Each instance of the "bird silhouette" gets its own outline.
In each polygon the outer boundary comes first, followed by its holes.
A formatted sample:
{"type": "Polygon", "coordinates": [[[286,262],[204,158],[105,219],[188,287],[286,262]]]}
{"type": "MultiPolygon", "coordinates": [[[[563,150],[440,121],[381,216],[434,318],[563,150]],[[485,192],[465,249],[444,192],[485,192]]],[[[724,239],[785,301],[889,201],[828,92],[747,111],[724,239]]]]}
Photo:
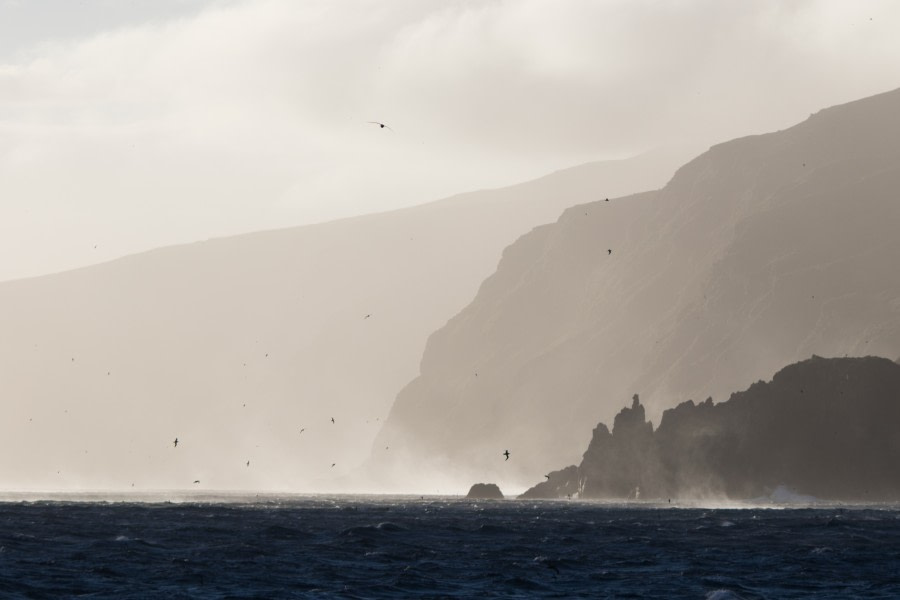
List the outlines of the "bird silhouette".
{"type": "Polygon", "coordinates": [[[334,425],[335,421],[335,420],[332,416],[331,421],[334,425]]]}
{"type": "Polygon", "coordinates": [[[177,447],[179,442],[178,438],[176,436],[173,443],[174,447],[177,447]]]}
{"type": "Polygon", "coordinates": [[[548,474],[545,474],[545,478],[548,480],[552,477],[548,474]]]}
{"type": "Polygon", "coordinates": [[[246,463],[246,466],[249,467],[250,462],[249,459],[246,463]]]}
{"type": "Polygon", "coordinates": [[[503,454],[505,456],[505,460],[508,461],[509,459],[510,453],[507,448],[503,454]]]}
{"type": "Polygon", "coordinates": [[[385,124],[380,122],[374,121],[370,121],[367,123],[375,124],[379,126],[382,129],[386,128],[392,131],[393,131],[393,129],[385,124]]]}
{"type": "Polygon", "coordinates": [[[200,482],[200,480],[194,480],[193,483],[195,484],[199,484],[200,482]]]}
{"type": "Polygon", "coordinates": [[[331,465],[332,469],[336,464],[337,463],[332,463],[331,465]]]}
{"type": "Polygon", "coordinates": [[[368,314],[364,316],[364,320],[370,318],[371,316],[371,314],[368,314]]]}
{"type": "Polygon", "coordinates": [[[301,435],[305,430],[305,428],[301,428],[300,433],[301,435]]]}

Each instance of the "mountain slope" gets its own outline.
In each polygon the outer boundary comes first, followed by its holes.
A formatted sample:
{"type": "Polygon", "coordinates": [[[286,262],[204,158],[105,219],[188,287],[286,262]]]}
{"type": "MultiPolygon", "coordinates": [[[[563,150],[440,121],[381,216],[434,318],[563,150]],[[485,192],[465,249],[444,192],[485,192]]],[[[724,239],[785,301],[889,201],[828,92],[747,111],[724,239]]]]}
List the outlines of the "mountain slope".
{"type": "Polygon", "coordinates": [[[663,185],[678,164],[676,156],[661,153],[628,160],[588,164],[509,188],[465,194],[422,206],[317,225],[251,234],[162,249],[66,273],[0,284],[0,394],[5,412],[0,422],[0,485],[6,488],[135,487],[179,488],[199,479],[203,487],[311,490],[337,485],[321,479],[345,472],[364,458],[397,390],[416,373],[425,338],[475,295],[478,283],[494,269],[501,249],[532,226],[556,218],[565,207],[594,198],[663,185]]]}
{"type": "Polygon", "coordinates": [[[900,235],[900,90],[821,111],[785,131],[734,140],[714,147],[681,168],[663,190],[570,207],[556,223],[537,228],[506,249],[496,273],[484,282],[473,302],[428,339],[420,375],[402,390],[376,443],[404,449],[378,464],[387,479],[414,468],[441,474],[462,489],[473,480],[497,481],[505,489],[528,483],[559,464],[574,463],[597,421],[610,421],[622,398],[639,391],[653,418],[666,407],[686,399],[723,396],[811,353],[829,356],[875,354],[896,356],[900,350],[900,235]],[[508,448],[516,460],[502,461],[503,450],[508,448]]]}

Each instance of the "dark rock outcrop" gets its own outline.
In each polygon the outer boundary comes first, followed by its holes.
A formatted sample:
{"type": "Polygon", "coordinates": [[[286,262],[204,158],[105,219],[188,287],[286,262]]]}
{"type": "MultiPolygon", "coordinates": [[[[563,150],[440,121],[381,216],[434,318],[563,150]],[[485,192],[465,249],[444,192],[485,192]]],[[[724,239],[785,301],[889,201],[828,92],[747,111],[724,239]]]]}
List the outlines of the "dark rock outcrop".
{"type": "MultiPolygon", "coordinates": [[[[557,498],[561,498],[565,497],[569,498],[578,496],[582,492],[579,468],[572,465],[561,470],[551,472],[547,477],[547,481],[542,482],[531,488],[518,497],[522,499],[557,498]]],[[[605,425],[601,424],[597,427],[606,430],[605,425]]]]}
{"type": "Polygon", "coordinates": [[[646,499],[725,497],[740,499],[764,497],[785,487],[797,493],[823,499],[849,501],[900,501],[900,364],[878,357],[827,359],[815,356],[780,370],[770,382],[758,382],[722,403],[687,401],[665,412],[655,432],[636,396],[632,405],[618,414],[611,434],[603,424],[598,426],[580,465],[554,474],[521,496],[527,498],[560,498],[577,491],[580,497],[625,499],[639,497],[646,499]]]}
{"type": "Polygon", "coordinates": [[[497,485],[492,483],[475,483],[470,489],[466,497],[469,499],[503,499],[504,497],[501,491],[497,485]]]}

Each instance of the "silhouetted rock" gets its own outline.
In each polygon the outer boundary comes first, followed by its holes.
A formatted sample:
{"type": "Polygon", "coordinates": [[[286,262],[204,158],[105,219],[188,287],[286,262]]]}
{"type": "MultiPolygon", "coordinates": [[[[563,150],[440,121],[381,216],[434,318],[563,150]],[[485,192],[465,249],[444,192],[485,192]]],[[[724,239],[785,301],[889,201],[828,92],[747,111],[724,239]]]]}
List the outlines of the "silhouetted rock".
{"type": "Polygon", "coordinates": [[[475,483],[470,489],[466,497],[470,499],[503,499],[504,497],[501,491],[497,485],[492,483],[475,483]]]}
{"type": "MultiPolygon", "coordinates": [[[[780,490],[822,499],[853,501],[900,501],[900,364],[878,357],[827,359],[815,356],[777,371],[771,382],[758,382],[722,403],[688,401],[664,412],[659,428],[654,432],[638,400],[617,415],[612,435],[601,423],[597,429],[580,466],[564,469],[566,481],[577,481],[581,498],[634,498],[637,489],[641,498],[655,499],[721,496],[737,499],[768,497],[780,490]]],[[[522,497],[564,497],[571,489],[549,485],[552,479],[528,490],[522,497]]]]}

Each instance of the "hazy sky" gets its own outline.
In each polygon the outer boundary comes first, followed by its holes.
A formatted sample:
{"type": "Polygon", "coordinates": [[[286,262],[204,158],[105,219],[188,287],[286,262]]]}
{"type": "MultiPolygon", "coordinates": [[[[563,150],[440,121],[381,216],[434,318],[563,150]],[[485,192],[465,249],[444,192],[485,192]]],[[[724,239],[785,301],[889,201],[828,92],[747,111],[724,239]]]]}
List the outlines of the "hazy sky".
{"type": "Polygon", "coordinates": [[[430,201],[455,192],[522,181],[562,167],[592,160],[624,156],[662,145],[687,141],[710,143],[786,127],[820,108],[900,87],[900,1],[753,1],[550,0],[468,1],[426,0],[257,0],[0,0],[0,280],[56,271],[170,243],[323,220],[430,201]],[[372,119],[387,122],[394,132],[366,123],[372,119]]]}

